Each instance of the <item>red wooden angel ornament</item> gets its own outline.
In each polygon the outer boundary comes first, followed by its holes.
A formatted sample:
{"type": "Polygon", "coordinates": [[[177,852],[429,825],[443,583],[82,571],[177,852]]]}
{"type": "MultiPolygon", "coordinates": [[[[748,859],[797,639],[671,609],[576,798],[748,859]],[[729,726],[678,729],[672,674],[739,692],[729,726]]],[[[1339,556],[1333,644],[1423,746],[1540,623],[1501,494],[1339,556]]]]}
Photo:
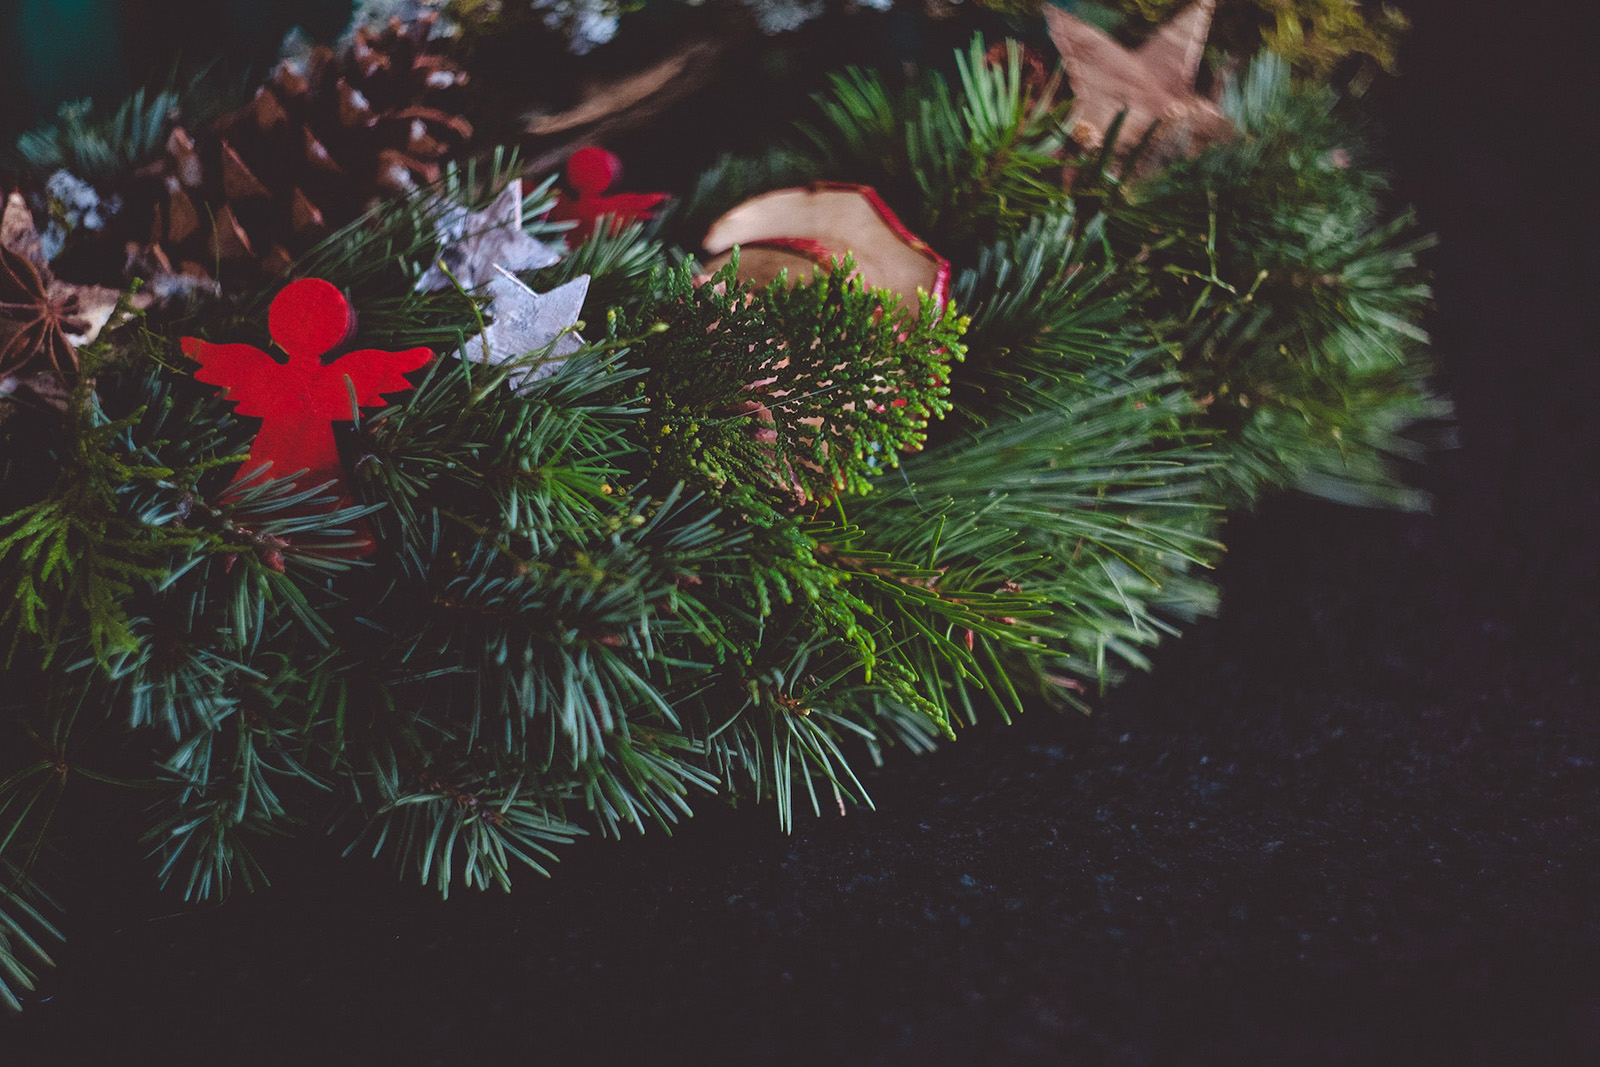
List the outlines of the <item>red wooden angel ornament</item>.
{"type": "MultiPolygon", "coordinates": [[[[282,289],[269,307],[268,326],[273,341],[289,356],[286,363],[248,344],[217,344],[190,337],[182,338],[182,352],[199,363],[196,380],[223,387],[239,415],[263,420],[248,457],[235,476],[234,484],[249,483],[264,477],[290,478],[303,489],[327,483],[333,499],[322,509],[330,512],[353,503],[337,447],[333,423],[355,421],[352,399],[360,407],[384,407],[384,396],[413,388],[405,375],[426,365],[434,353],[424,346],[395,353],[371,349],[349,352],[326,364],[322,357],[346,341],[354,331],[355,314],[339,289],[325,280],[311,278],[294,281],[282,289]]],[[[365,523],[357,520],[354,540],[342,554],[365,557],[375,546],[365,523]]]]}
{"type": "Polygon", "coordinates": [[[564,235],[568,246],[575,248],[591,235],[602,216],[611,216],[614,229],[634,220],[648,220],[654,217],[655,210],[670,197],[663,193],[607,193],[622,177],[622,162],[616,155],[602,148],[591,146],[580,149],[571,156],[567,165],[568,182],[576,196],[561,195],[547,217],[549,221],[576,221],[577,225],[564,235]]]}

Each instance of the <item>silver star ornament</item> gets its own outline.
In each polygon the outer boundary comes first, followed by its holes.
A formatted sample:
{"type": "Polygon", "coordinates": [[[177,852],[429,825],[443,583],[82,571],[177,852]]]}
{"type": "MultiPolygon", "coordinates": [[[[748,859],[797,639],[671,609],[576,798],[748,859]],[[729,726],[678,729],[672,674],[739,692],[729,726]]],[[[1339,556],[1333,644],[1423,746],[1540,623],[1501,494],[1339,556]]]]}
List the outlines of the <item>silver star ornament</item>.
{"type": "Polygon", "coordinates": [[[538,362],[518,367],[508,377],[508,383],[515,388],[538,381],[555,373],[568,357],[585,343],[575,330],[591,278],[583,275],[542,294],[532,290],[508,270],[498,266],[488,288],[492,321],[485,329],[480,341],[469,342],[467,349],[469,356],[487,346],[486,363],[497,366],[523,359],[533,353],[543,354],[538,362]]]}
{"type": "MultiPolygon", "coordinates": [[[[558,251],[527,234],[523,229],[523,195],[521,179],[514,179],[483,211],[471,212],[458,205],[445,209],[436,221],[436,232],[443,247],[439,259],[464,289],[474,289],[494,280],[494,270],[501,267],[513,271],[533,270],[552,265],[561,258],[558,251]]],[[[452,281],[436,261],[417,282],[417,291],[434,291],[450,287],[452,281]]]]}

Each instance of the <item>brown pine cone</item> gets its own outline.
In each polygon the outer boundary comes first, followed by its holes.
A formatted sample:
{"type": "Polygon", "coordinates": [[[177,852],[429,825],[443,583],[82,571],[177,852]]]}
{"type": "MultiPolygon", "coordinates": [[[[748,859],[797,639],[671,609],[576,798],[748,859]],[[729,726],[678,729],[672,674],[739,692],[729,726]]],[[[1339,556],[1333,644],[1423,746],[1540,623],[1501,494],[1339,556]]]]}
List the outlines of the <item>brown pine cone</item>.
{"type": "Polygon", "coordinates": [[[319,46],[305,62],[280,62],[249,103],[194,134],[180,126],[170,132],[164,157],[145,171],[145,196],[130,194],[121,219],[131,272],[188,278],[204,284],[218,277],[232,288],[283,273],[292,258],[378,202],[439,178],[441,161],[464,146],[473,131],[466,119],[449,108],[467,76],[431,40],[433,16],[406,23],[395,20],[381,31],[361,30],[341,52],[319,46]]]}

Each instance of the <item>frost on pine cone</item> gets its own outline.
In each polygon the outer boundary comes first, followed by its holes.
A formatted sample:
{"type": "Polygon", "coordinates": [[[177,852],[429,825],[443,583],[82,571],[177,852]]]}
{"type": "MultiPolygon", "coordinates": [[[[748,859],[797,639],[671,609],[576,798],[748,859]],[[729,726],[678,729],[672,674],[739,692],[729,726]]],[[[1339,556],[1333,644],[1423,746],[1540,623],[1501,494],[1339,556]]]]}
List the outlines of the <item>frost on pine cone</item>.
{"type": "Polygon", "coordinates": [[[471,124],[450,106],[467,76],[430,42],[433,17],[360,32],[339,52],[319,46],[303,61],[281,62],[249,103],[194,134],[178,125],[169,134],[163,156],[142,173],[144,188],[130,194],[121,220],[131,274],[177,275],[236,288],[281,274],[296,255],[378,202],[439,178],[441,161],[471,138],[471,124]]]}

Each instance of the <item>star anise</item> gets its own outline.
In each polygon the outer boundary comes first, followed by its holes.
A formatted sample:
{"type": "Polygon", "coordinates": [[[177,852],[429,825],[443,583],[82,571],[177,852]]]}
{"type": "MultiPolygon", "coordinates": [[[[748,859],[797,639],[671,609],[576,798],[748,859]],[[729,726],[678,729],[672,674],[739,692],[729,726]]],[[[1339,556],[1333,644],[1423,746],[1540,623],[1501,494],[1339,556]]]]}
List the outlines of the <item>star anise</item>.
{"type": "Polygon", "coordinates": [[[0,376],[16,375],[40,368],[35,364],[45,363],[63,380],[75,377],[79,364],[76,350],[67,335],[87,333],[90,323],[81,316],[78,293],[67,287],[56,285],[24,256],[0,244],[0,376]]]}
{"type": "MultiPolygon", "coordinates": [[[[42,244],[26,204],[18,193],[7,195],[0,217],[0,387],[21,380],[33,383],[34,391],[60,392],[63,385],[70,388],[80,370],[77,346],[91,342],[111,319],[123,294],[105,287],[72,284],[54,277],[42,252],[42,244]]],[[[141,294],[132,301],[134,306],[148,306],[148,299],[141,294]]]]}

